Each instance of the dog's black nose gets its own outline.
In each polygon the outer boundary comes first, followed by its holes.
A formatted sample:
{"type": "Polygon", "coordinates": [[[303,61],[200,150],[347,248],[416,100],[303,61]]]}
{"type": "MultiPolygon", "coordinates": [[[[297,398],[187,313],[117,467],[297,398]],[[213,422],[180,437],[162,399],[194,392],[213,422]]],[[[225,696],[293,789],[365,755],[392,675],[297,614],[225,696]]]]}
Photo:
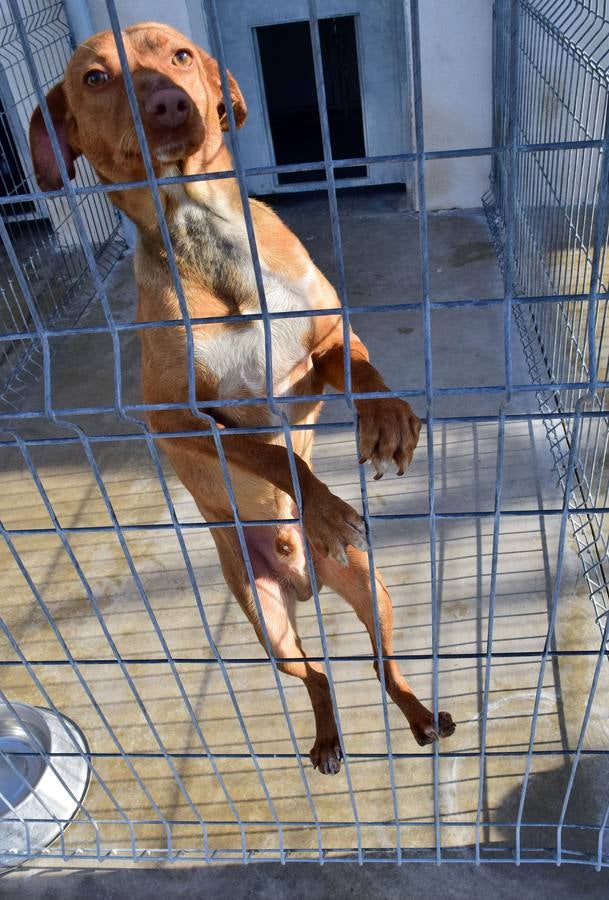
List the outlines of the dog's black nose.
{"type": "Polygon", "coordinates": [[[156,90],[147,97],[144,103],[144,108],[150,120],[155,124],[169,128],[175,128],[181,125],[188,119],[191,109],[191,101],[187,94],[180,89],[171,87],[156,90]]]}

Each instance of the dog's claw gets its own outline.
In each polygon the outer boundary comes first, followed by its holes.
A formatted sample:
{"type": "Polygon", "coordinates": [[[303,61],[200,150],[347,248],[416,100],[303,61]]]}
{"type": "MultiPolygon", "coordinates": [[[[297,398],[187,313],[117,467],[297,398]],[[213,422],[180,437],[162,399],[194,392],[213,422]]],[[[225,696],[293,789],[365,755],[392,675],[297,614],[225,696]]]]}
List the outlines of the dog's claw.
{"type": "Polygon", "coordinates": [[[329,743],[316,741],[309,754],[314,769],[318,769],[321,774],[330,775],[337,775],[341,767],[342,752],[340,746],[334,742],[329,743]]]}
{"type": "Polygon", "coordinates": [[[456,731],[456,725],[453,721],[451,716],[448,712],[442,711],[438,713],[438,721],[436,725],[430,714],[430,720],[425,723],[411,725],[412,732],[415,739],[420,746],[425,746],[435,742],[442,738],[451,736],[456,731]]]}
{"type": "Polygon", "coordinates": [[[440,710],[439,715],[438,724],[440,737],[449,737],[456,731],[456,725],[452,719],[451,715],[447,712],[440,710]]]}
{"type": "Polygon", "coordinates": [[[360,463],[370,461],[376,471],[375,480],[380,480],[394,462],[399,475],[403,475],[410,463],[417,444],[421,427],[420,421],[408,403],[396,398],[357,401],[359,428],[359,441],[360,463]]]}
{"type": "Polygon", "coordinates": [[[374,476],[374,480],[380,480],[388,470],[391,461],[386,458],[377,458],[373,460],[373,464],[376,470],[376,474],[374,476]]]}

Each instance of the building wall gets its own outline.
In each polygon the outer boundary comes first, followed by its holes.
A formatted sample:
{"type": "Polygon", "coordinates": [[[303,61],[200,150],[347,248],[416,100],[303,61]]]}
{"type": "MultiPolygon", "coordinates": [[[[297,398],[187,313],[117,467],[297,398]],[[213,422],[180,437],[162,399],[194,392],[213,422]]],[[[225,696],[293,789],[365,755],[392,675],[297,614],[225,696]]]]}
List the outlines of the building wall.
{"type": "MultiPolygon", "coordinates": [[[[395,0],[316,0],[319,19],[353,14],[357,16],[358,50],[363,122],[367,151],[370,156],[382,156],[407,152],[411,145],[410,122],[404,113],[406,98],[408,94],[408,68],[399,48],[399,37],[404,31],[403,9],[395,0]]],[[[286,3],[275,0],[224,0],[219,6],[219,16],[227,62],[244,91],[250,112],[250,121],[246,123],[240,144],[244,163],[247,168],[274,165],[274,155],[269,127],[266,120],[266,104],[257,57],[254,30],[257,26],[307,20],[308,6],[305,0],[290,0],[286,3]]],[[[405,179],[404,163],[370,164],[366,184],[394,183],[405,179]]],[[[281,189],[272,175],[252,179],[251,188],[262,194],[281,189]]]]}
{"type": "MultiPolygon", "coordinates": [[[[423,0],[420,5],[421,43],[424,115],[426,150],[488,146],[492,143],[492,0],[423,0]]],[[[427,164],[427,199],[431,209],[479,207],[481,195],[487,190],[490,165],[490,157],[436,160],[427,164]]]]}
{"type": "MultiPolygon", "coordinates": [[[[423,0],[420,4],[424,117],[426,149],[442,149],[487,146],[491,143],[492,35],[492,0],[423,0]]],[[[481,195],[487,189],[490,157],[434,161],[427,164],[427,200],[430,209],[479,207],[481,195]]],[[[121,22],[126,25],[141,20],[163,21],[186,33],[209,49],[209,42],[201,0],[116,0],[121,22]]],[[[109,26],[104,0],[86,0],[95,31],[109,26]]],[[[241,133],[246,162],[260,146],[260,122],[241,133]],[[250,134],[251,138],[251,154],[246,146],[250,134]]],[[[255,0],[241,0],[242,14],[251,6],[256,7],[255,0]]],[[[285,0],[280,6],[284,13],[293,0],[285,0]]],[[[410,123],[405,123],[404,134],[408,134],[410,123]]],[[[223,3],[219,2],[218,7],[222,16],[223,3]]],[[[320,1],[321,14],[325,0],[320,1]]]]}
{"type": "MultiPolygon", "coordinates": [[[[114,0],[121,25],[126,26],[142,21],[159,22],[169,25],[191,37],[202,46],[208,47],[207,26],[203,9],[203,0],[114,0]]],[[[86,0],[85,4],[88,8],[94,32],[110,28],[106,4],[105,0],[86,0]]],[[[75,4],[82,5],[84,0],[73,0],[75,4]]]]}

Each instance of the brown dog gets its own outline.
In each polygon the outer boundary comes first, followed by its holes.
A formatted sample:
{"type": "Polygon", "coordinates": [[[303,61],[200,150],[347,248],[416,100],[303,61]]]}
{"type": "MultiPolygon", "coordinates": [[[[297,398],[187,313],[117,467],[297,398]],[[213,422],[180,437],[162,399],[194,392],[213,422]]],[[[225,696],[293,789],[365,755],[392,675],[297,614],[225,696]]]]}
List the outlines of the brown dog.
{"type": "MultiPolygon", "coordinates": [[[[157,177],[231,170],[232,162],[222,134],[228,128],[217,62],[179,33],[160,24],[145,23],[125,29],[124,41],[145,130],[157,177]]],[[[259,312],[260,308],[237,183],[232,179],[218,179],[159,188],[191,318],[259,312]]],[[[47,99],[70,175],[78,154],[87,156],[103,183],[146,179],[111,31],[94,35],[73,54],[63,82],[49,92],[47,99]]],[[[306,659],[295,625],[295,602],[312,596],[300,529],[291,525],[246,526],[245,535],[270,644],[282,671],[302,679],[311,697],[317,736],[309,757],[322,773],[339,772],[341,753],[327,679],[321,666],[306,659]]],[[[312,430],[297,430],[292,435],[303,505],[303,527],[312,549],[317,585],[329,585],[352,606],[368,631],[377,652],[365,534],[361,517],[314,476],[311,468],[312,430]]],[[[344,353],[342,321],[338,315],[304,316],[271,321],[274,395],[320,395],[327,383],[337,391],[344,391],[344,353]]],[[[266,396],[264,335],[261,321],[194,326],[197,400],[266,396]]],[[[252,199],[251,206],[268,307],[271,311],[338,308],[336,293],[295,236],[268,207],[252,199]]],[[[283,436],[281,434],[226,435],[222,440],[242,520],[290,519],[295,516],[295,495],[283,436]]],[[[136,223],[140,235],[134,264],[139,291],[138,321],[179,320],[181,315],[151,197],[147,188],[112,192],[112,201],[136,223]]],[[[421,424],[407,403],[389,398],[358,401],[360,450],[381,477],[393,462],[401,476],[411,461],[421,424]]],[[[202,515],[209,521],[230,520],[233,516],[212,437],[165,438],[162,443],[178,476],[192,494],[202,515]]],[[[188,372],[184,326],[141,330],[143,357],[143,395],[145,404],[184,403],[188,398],[188,372]]],[[[441,712],[438,723],[415,696],[392,659],[384,661],[386,690],[407,718],[415,738],[421,746],[454,732],[451,715],[441,712]]],[[[263,643],[262,630],[235,528],[212,528],[225,579],[263,643]]],[[[37,180],[43,189],[61,188],[61,179],[39,108],[32,117],[30,139],[37,180]]],[[[352,332],[349,349],[354,392],[387,391],[362,342],[352,332]]],[[[219,427],[271,425],[276,419],[264,404],[211,409],[219,427]]],[[[205,424],[188,410],[150,412],[147,420],[156,433],[203,429],[205,424]]],[[[392,603],[381,576],[375,573],[383,656],[392,656],[392,603]]],[[[296,400],[283,407],[291,424],[315,423],[321,404],[296,400]]],[[[235,80],[229,77],[235,122],[239,128],[246,118],[246,106],[235,80]]]]}

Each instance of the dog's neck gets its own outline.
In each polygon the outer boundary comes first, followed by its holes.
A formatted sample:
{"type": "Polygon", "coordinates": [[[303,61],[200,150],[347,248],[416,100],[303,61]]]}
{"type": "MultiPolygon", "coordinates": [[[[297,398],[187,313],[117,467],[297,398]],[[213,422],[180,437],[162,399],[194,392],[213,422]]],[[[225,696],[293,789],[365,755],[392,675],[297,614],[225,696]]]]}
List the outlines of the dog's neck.
{"type": "MultiPolygon", "coordinates": [[[[182,196],[189,202],[200,205],[219,215],[231,215],[235,212],[241,210],[238,182],[235,178],[210,178],[212,179],[183,183],[182,188],[182,196]]],[[[201,174],[211,175],[233,170],[233,160],[230,152],[223,140],[218,148],[211,158],[204,157],[200,154],[195,154],[185,159],[176,167],[179,173],[185,176],[191,176],[201,174]]]]}
{"type": "MultiPolygon", "coordinates": [[[[257,307],[257,293],[238,183],[235,178],[224,177],[159,186],[163,208],[180,277],[189,302],[196,303],[198,296],[214,296],[232,312],[257,307]]],[[[135,261],[136,277],[141,288],[162,278],[171,283],[167,254],[150,190],[128,192],[144,195],[132,214],[133,205],[124,210],[138,225],[139,238],[135,261]]],[[[166,163],[158,174],[165,178],[232,171],[232,157],[224,145],[211,162],[191,157],[178,164],[166,163]]],[[[169,290],[170,303],[174,302],[174,291],[169,290]]],[[[259,245],[258,249],[263,263],[263,246],[259,245]]],[[[253,205],[252,212],[256,219],[258,210],[253,205]]]]}
{"type": "MultiPolygon", "coordinates": [[[[164,214],[170,229],[184,204],[199,206],[222,219],[232,219],[237,216],[243,218],[238,184],[235,178],[224,177],[159,187],[164,214]]],[[[148,188],[113,191],[110,196],[115,205],[135,223],[141,238],[146,244],[161,246],[163,242],[152,192],[148,188]]],[[[155,163],[155,173],[158,178],[218,173],[233,170],[232,156],[222,139],[213,154],[205,154],[201,151],[174,163],[155,163]]],[[[124,180],[146,180],[143,171],[127,173],[124,180]]],[[[98,172],[102,181],[109,181],[102,172],[98,172]]]]}

